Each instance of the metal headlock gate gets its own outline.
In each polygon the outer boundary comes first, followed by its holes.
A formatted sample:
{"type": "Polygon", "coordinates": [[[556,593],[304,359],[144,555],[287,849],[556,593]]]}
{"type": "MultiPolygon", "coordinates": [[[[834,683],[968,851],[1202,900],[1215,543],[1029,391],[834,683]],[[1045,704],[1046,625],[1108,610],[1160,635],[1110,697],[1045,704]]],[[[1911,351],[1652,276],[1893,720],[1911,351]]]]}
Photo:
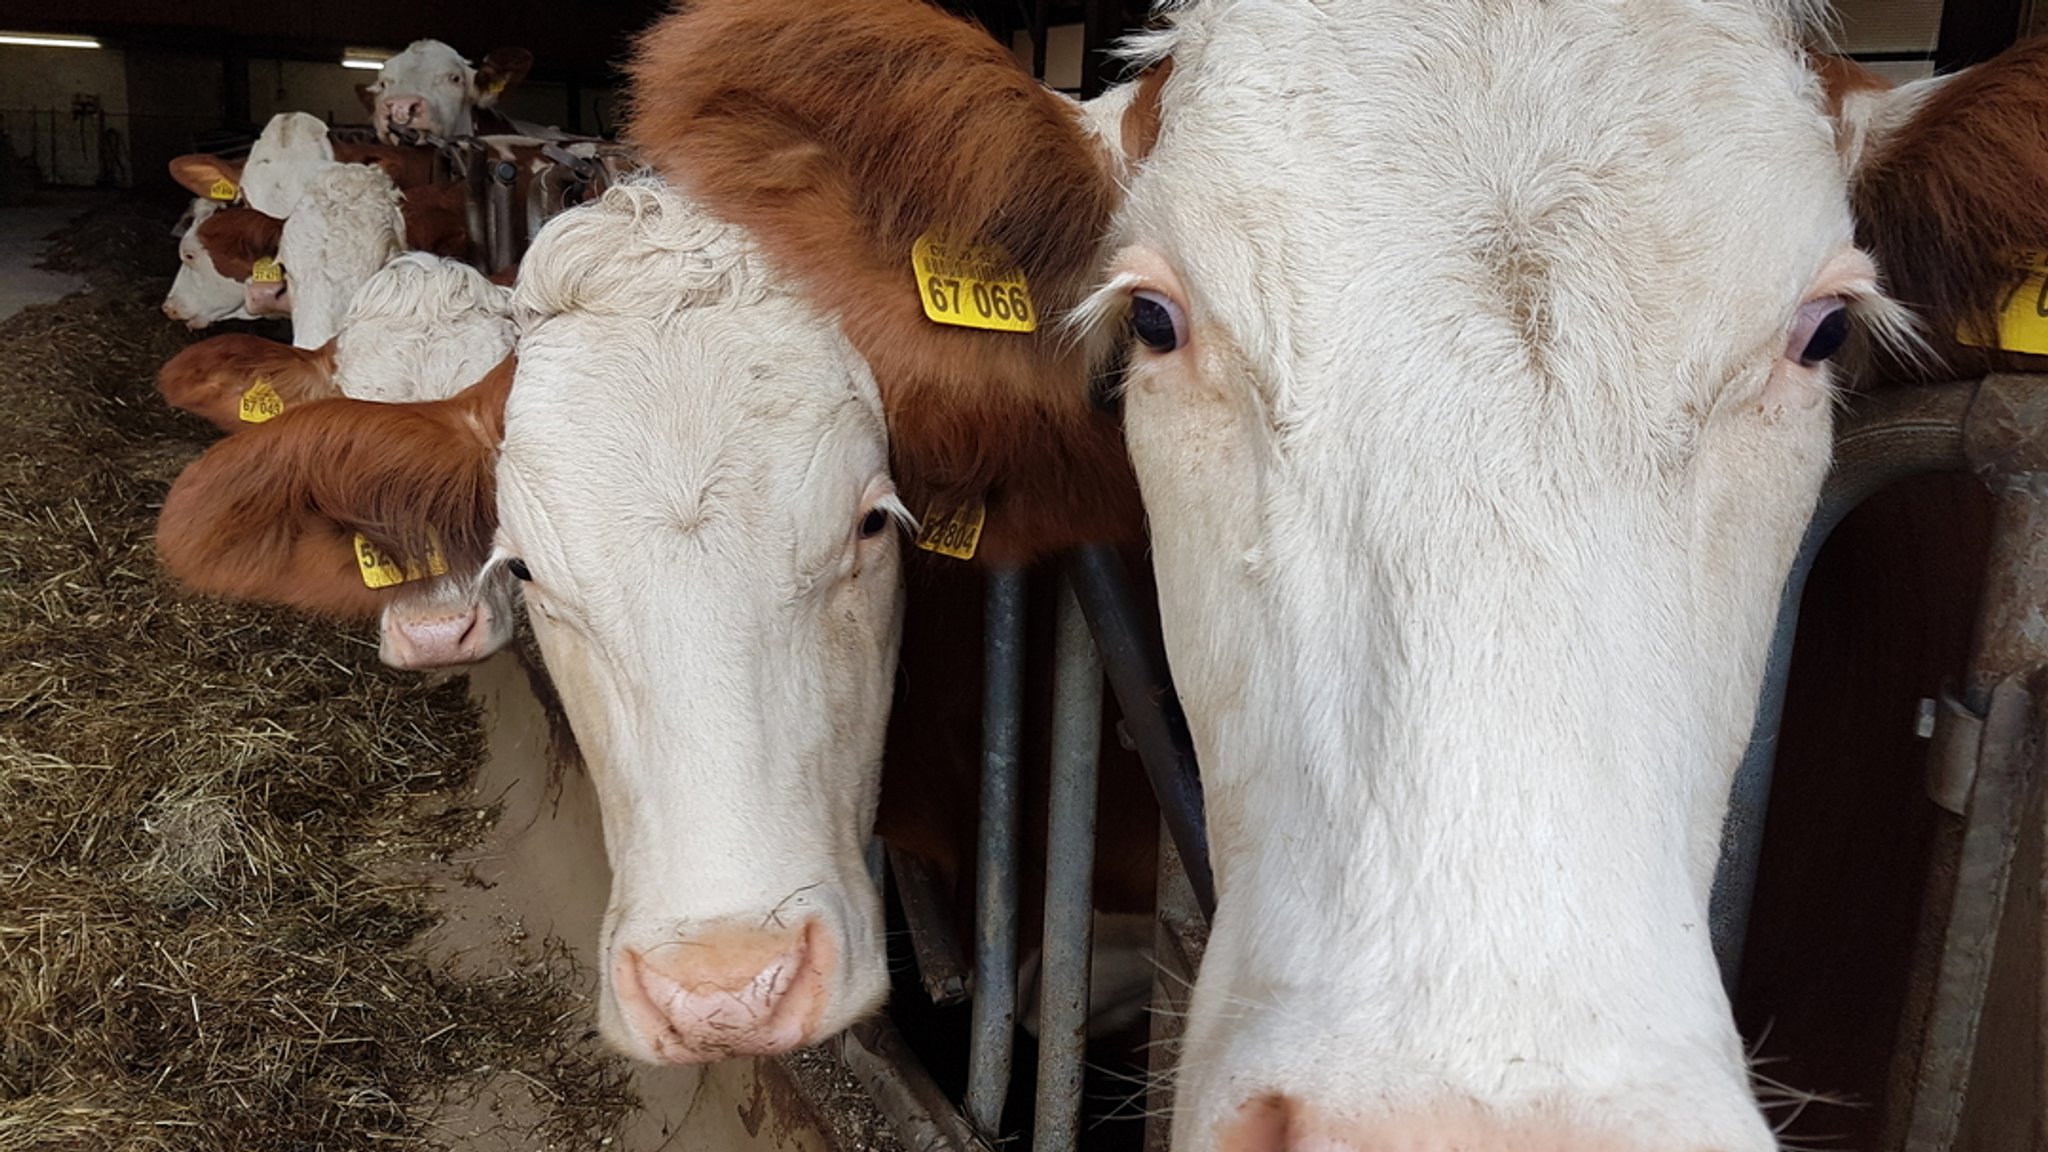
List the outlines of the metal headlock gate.
{"type": "MultiPolygon", "coordinates": [[[[1952,816],[1933,860],[1914,968],[1933,974],[1913,989],[1893,1060],[1911,1095],[1899,1152],[1947,1152],[1957,1138],[2024,810],[2036,793],[2048,727],[2048,486],[2048,375],[1994,375],[1981,380],[1898,390],[1860,398],[1837,424],[1836,462],[1784,590],[1752,741],[1735,779],[1712,903],[1713,941],[1731,991],[1745,939],[1801,594],[1814,560],[1835,526],[1865,499],[1896,481],[1933,472],[1974,472],[1992,487],[1997,502],[1991,556],[1969,669],[1960,692],[1942,702],[1930,753],[1929,792],[1952,816]]],[[[1165,1150],[1170,1072],[1188,989],[1199,965],[1214,901],[1196,763],[1154,621],[1141,615],[1117,553],[1093,546],[1067,557],[1059,608],[1040,1057],[1032,1150],[1062,1152],[1076,1148],[1087,1001],[1094,779],[1101,677],[1106,673],[1159,802],[1163,817],[1146,1151],[1165,1150]]],[[[1022,575],[1012,572],[991,578],[986,607],[982,805],[973,979],[922,892],[913,863],[890,857],[926,986],[938,1000],[974,988],[969,1088],[961,1106],[947,1099],[886,1020],[856,1026],[836,1042],[842,1058],[917,1152],[984,1152],[1000,1142],[1015,1020],[1017,782],[1022,655],[1022,575]]]]}

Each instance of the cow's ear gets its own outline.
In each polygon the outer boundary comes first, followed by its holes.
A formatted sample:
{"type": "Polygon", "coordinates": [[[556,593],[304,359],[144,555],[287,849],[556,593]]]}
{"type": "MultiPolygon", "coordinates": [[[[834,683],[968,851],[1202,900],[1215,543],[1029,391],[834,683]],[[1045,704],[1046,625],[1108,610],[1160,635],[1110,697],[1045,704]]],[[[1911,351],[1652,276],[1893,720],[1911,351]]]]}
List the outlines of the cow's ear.
{"type": "Polygon", "coordinates": [[[169,171],[173,180],[196,196],[230,203],[239,196],[242,164],[210,154],[188,154],[175,157],[169,162],[169,171]]]}
{"type": "Polygon", "coordinates": [[[525,79],[535,60],[531,52],[522,48],[498,48],[492,50],[476,67],[477,104],[481,107],[491,107],[508,91],[525,79]]]}
{"type": "Polygon", "coordinates": [[[451,573],[475,572],[488,556],[496,521],[494,468],[514,363],[509,359],[477,384],[447,400],[406,405],[331,398],[288,409],[274,419],[217,443],[177,478],[159,517],[157,550],[167,569],[187,587],[209,595],[282,604],[324,614],[364,618],[378,613],[390,589],[360,561],[366,544],[374,553],[427,564],[431,555],[451,573]]]}
{"type": "Polygon", "coordinates": [[[2014,279],[2014,261],[2048,252],[2048,215],[2039,208],[2048,190],[2048,39],[2035,39],[1960,72],[1891,88],[1836,82],[1823,70],[1840,138],[1853,135],[1855,143],[1846,149],[1858,244],[1875,260],[1890,294],[1911,306],[1921,319],[1923,333],[1941,350],[1959,331],[1987,349],[1998,345],[1999,316],[2014,279]]]}

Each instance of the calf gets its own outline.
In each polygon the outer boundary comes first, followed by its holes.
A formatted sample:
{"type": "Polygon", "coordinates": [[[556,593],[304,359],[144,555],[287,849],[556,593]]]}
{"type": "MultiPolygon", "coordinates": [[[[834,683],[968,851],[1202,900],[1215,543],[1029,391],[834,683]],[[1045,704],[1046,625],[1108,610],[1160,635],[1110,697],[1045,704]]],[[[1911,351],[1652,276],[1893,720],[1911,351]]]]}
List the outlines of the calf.
{"type": "Polygon", "coordinates": [[[226,319],[255,319],[245,306],[243,289],[240,281],[223,273],[203,242],[201,228],[222,210],[220,201],[202,197],[192,201],[186,228],[179,241],[180,268],[162,305],[162,310],[168,318],[182,322],[192,329],[204,329],[213,322],[226,319]]]}
{"type": "Polygon", "coordinates": [[[522,581],[538,641],[597,785],[615,880],[604,933],[600,1025],[613,1044],[642,1059],[689,1062],[790,1049],[833,1032],[878,1005],[886,985],[879,902],[861,860],[872,819],[901,602],[898,526],[907,516],[888,478],[883,418],[873,379],[835,325],[786,292],[745,235],[656,184],[628,184],[550,223],[525,260],[515,302],[524,327],[521,356],[451,400],[411,404],[315,402],[216,446],[173,485],[160,520],[159,551],[168,567],[195,589],[365,615],[395,593],[363,587],[354,537],[426,575],[437,557],[449,582],[507,573],[522,581]]]}
{"type": "Polygon", "coordinates": [[[336,341],[315,349],[303,349],[251,335],[231,334],[211,338],[188,346],[159,368],[158,390],[173,407],[199,415],[224,432],[233,432],[313,400],[341,394],[335,380],[336,341]],[[252,389],[263,389],[255,398],[245,401],[252,389]]]}
{"type": "Polygon", "coordinates": [[[289,278],[294,344],[303,348],[320,346],[339,333],[351,296],[393,257],[404,251],[404,226],[400,194],[380,168],[331,163],[309,177],[293,212],[284,220],[277,260],[289,278]]]}

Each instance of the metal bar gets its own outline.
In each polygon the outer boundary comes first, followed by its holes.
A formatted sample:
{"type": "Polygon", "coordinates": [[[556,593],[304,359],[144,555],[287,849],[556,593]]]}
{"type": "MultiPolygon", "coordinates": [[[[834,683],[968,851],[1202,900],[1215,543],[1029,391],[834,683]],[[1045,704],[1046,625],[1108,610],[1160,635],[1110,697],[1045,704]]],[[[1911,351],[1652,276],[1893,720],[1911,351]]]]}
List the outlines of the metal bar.
{"type": "Polygon", "coordinates": [[[1172,682],[1156,621],[1142,617],[1131,594],[1128,574],[1114,548],[1090,544],[1074,551],[1066,567],[1074,593],[1095,635],[1103,666],[1124,713],[1125,725],[1151,781],[1168,830],[1203,916],[1212,915],[1215,903],[1214,883],[1210,869],[1200,777],[1189,730],[1172,682]]]}
{"type": "Polygon", "coordinates": [[[923,987],[936,1005],[951,1005],[967,1000],[972,975],[943,890],[928,860],[893,846],[887,848],[888,865],[906,920],[914,958],[923,987]]]}
{"type": "Polygon", "coordinates": [[[515,264],[520,256],[515,235],[513,215],[513,196],[517,175],[517,166],[508,160],[487,159],[489,178],[487,192],[487,230],[489,242],[490,272],[497,273],[515,264]]]}
{"type": "Polygon", "coordinates": [[[1090,1003],[1090,964],[1093,948],[1092,886],[1095,849],[1097,778],[1102,716],[1102,670],[1091,633],[1068,582],[1062,581],[1056,618],[1056,661],[1045,905],[1043,922],[1038,1064],[1033,1152],[1073,1152],[1078,1143],[1090,1003]]]}
{"type": "Polygon", "coordinates": [[[998,1140],[1010,1080],[1016,1005],[1018,770],[1022,702],[1025,577],[1021,571],[998,571],[988,575],[984,630],[983,769],[977,863],[977,921],[976,966],[966,1102],[969,1118],[986,1139],[998,1140]]]}
{"type": "Polygon", "coordinates": [[[850,1026],[836,1041],[839,1057],[888,1120],[902,1144],[913,1152],[990,1152],[990,1146],[957,1110],[884,1015],[850,1026]]]}
{"type": "Polygon", "coordinates": [[[1708,918],[1724,986],[1732,994],[1736,986],[1754,894],[1801,598],[1814,561],[1834,528],[1866,498],[1895,481],[1930,472],[1968,470],[1963,427],[1980,382],[1962,382],[1894,391],[1861,398],[1836,429],[1834,465],[1783,590],[1751,740],[1733,781],[1708,918]]]}

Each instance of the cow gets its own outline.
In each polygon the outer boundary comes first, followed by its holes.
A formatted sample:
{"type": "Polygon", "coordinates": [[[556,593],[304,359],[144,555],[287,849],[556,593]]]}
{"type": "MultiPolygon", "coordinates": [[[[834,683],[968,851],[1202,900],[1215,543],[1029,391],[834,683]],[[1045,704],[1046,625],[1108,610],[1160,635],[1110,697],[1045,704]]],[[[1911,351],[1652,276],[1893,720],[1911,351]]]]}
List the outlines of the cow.
{"type": "MultiPolygon", "coordinates": [[[[1748,736],[1778,596],[1829,462],[1833,357],[1856,326],[1895,341],[1906,323],[1853,238],[1846,164],[1800,44],[1807,11],[1772,1],[1319,6],[1199,2],[1167,7],[1133,59],[1144,74],[1097,115],[1028,89],[999,51],[922,5],[795,0],[702,0],[655,29],[633,63],[634,143],[717,214],[746,224],[873,361],[882,387],[937,336],[913,329],[927,280],[909,267],[918,237],[1000,247],[1085,362],[1032,380],[1007,373],[1030,343],[958,340],[950,371],[1024,394],[1049,385],[1085,397],[1088,371],[1123,351],[1123,427],[1149,521],[1168,649],[1202,763],[1219,905],[1187,1023],[1172,1140],[1178,1152],[1357,1152],[1378,1147],[1774,1149],[1708,939],[1706,907],[1730,779],[1748,736]]],[[[988,257],[951,277],[1005,284],[1011,269],[988,257]]]]}
{"type": "Polygon", "coordinates": [[[687,1063],[787,1050],[828,1034],[876,1008],[886,988],[880,905],[861,858],[872,821],[902,601],[898,532],[910,522],[887,471],[886,429],[872,376],[834,324],[780,285],[745,234],[656,183],[634,182],[553,220],[528,252],[514,299],[522,324],[520,354],[456,397],[422,403],[314,402],[220,443],[178,478],[164,504],[157,544],[167,567],[190,584],[338,613],[372,612],[392,594],[358,578],[357,534],[407,580],[439,564],[452,579],[516,578],[600,796],[615,882],[604,926],[600,1025],[612,1044],[642,1059],[687,1063]]]}
{"type": "Polygon", "coordinates": [[[383,63],[377,82],[357,88],[380,139],[393,144],[416,139],[456,139],[489,134],[556,135],[548,130],[511,121],[494,110],[503,93],[524,79],[534,61],[531,53],[523,49],[495,49],[474,67],[448,44],[429,39],[416,41],[383,63]]]}
{"type": "Polygon", "coordinates": [[[167,317],[195,330],[202,329],[219,320],[256,318],[246,309],[242,284],[221,271],[205,246],[200,229],[221,209],[221,202],[205,197],[193,199],[178,247],[180,266],[161,308],[167,317]]]}
{"type": "Polygon", "coordinates": [[[287,278],[293,324],[293,343],[300,348],[320,347],[339,332],[352,295],[404,248],[405,228],[401,195],[381,168],[330,162],[309,176],[281,231],[277,262],[287,278]]]}

